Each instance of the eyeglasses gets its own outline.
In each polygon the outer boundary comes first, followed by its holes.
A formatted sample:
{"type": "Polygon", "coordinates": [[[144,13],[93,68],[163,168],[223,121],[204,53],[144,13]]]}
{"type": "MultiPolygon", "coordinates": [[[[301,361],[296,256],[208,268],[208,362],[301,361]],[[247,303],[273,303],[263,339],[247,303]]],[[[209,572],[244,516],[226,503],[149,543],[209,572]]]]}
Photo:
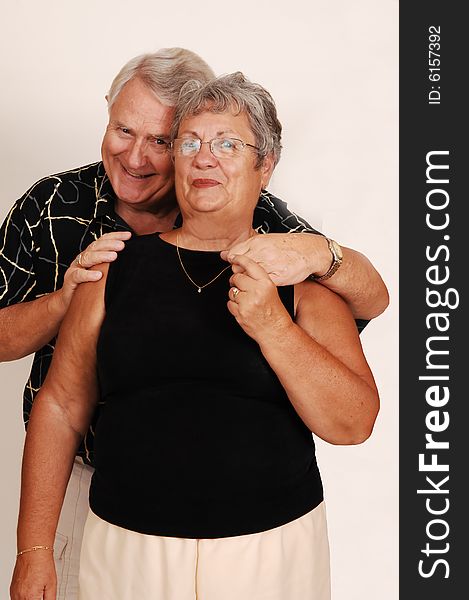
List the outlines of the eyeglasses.
{"type": "Polygon", "coordinates": [[[235,157],[243,152],[246,146],[258,150],[260,149],[255,146],[247,143],[235,138],[215,138],[209,141],[203,142],[197,138],[175,138],[171,144],[174,151],[184,157],[190,157],[194,156],[200,151],[202,144],[208,144],[213,155],[218,158],[231,158],[235,157]]]}

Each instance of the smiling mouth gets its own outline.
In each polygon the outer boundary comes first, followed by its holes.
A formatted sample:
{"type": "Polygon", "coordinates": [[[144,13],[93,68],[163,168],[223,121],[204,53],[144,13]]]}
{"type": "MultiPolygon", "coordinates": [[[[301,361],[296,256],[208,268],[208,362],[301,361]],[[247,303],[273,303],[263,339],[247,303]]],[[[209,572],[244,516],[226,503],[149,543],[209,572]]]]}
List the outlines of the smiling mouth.
{"type": "Polygon", "coordinates": [[[135,179],[140,180],[148,178],[154,175],[155,175],[155,173],[143,174],[134,173],[132,172],[127,169],[122,165],[122,167],[125,173],[131,177],[135,179]]]}

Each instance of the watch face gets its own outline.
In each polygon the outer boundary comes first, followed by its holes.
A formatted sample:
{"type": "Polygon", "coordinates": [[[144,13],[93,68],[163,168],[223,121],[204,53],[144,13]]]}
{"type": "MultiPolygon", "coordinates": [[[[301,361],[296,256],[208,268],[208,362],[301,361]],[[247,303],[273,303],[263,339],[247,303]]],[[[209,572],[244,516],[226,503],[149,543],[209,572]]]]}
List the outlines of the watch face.
{"type": "Polygon", "coordinates": [[[343,255],[342,250],[339,244],[333,240],[331,240],[331,251],[333,252],[335,260],[339,260],[340,262],[343,258],[343,255]]]}

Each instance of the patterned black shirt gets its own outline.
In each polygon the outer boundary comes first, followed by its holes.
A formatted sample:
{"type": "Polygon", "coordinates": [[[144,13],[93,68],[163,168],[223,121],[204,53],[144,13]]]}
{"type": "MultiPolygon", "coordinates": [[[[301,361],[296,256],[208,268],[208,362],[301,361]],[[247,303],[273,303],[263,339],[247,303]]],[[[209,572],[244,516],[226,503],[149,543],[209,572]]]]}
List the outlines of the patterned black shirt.
{"type": "MultiPolygon", "coordinates": [[[[0,309],[21,302],[31,301],[61,288],[65,272],[78,253],[105,233],[117,230],[127,230],[131,228],[114,212],[115,195],[101,161],[83,167],[46,177],[33,185],[14,205],[7,216],[0,231],[0,309]]],[[[304,220],[288,210],[286,203],[263,191],[259,199],[254,215],[254,227],[260,233],[317,232],[304,220]]],[[[50,365],[55,344],[55,338],[35,353],[30,375],[24,390],[23,414],[26,427],[34,398],[43,383],[50,365]]],[[[93,465],[93,428],[92,425],[77,454],[87,463],[93,465]]]]}

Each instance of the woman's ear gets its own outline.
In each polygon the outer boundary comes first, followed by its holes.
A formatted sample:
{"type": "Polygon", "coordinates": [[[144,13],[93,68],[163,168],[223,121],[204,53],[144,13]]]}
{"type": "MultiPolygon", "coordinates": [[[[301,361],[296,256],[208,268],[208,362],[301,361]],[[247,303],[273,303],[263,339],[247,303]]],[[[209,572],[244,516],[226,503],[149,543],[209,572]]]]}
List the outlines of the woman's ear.
{"type": "Polygon", "coordinates": [[[271,176],[275,167],[275,162],[273,153],[271,151],[264,159],[262,164],[260,168],[261,170],[261,186],[264,190],[268,185],[270,181],[271,176]]]}

